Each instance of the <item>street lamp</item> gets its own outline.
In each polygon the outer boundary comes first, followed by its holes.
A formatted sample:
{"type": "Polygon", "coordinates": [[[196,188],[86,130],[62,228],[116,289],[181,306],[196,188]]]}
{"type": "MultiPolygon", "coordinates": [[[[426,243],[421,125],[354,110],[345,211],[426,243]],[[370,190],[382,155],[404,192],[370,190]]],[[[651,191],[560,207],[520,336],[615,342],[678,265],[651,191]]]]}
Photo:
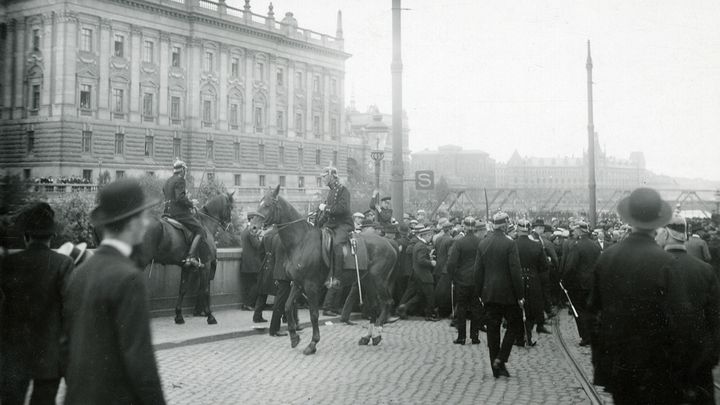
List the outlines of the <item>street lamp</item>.
{"type": "Polygon", "coordinates": [[[384,156],[385,146],[389,128],[382,121],[382,114],[375,114],[373,117],[373,122],[367,125],[365,129],[367,136],[368,143],[375,141],[376,149],[372,150],[370,154],[375,164],[376,188],[378,191],[380,188],[380,166],[384,156]]]}

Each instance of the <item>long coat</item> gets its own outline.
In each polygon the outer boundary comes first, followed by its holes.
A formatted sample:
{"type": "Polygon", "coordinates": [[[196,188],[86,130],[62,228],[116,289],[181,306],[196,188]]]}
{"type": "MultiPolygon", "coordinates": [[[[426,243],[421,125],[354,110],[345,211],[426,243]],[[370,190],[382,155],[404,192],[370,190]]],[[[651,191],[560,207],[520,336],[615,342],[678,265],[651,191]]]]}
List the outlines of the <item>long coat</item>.
{"type": "Polygon", "coordinates": [[[0,358],[7,362],[11,362],[18,372],[27,373],[28,378],[47,379],[60,378],[63,374],[60,341],[63,330],[62,310],[65,299],[64,286],[74,267],[71,258],[55,252],[45,245],[38,243],[32,243],[23,251],[12,254],[4,258],[0,275],[0,289],[4,291],[6,296],[2,312],[2,328],[0,328],[0,358]]]}
{"type": "Polygon", "coordinates": [[[324,218],[321,224],[329,228],[334,229],[338,227],[338,225],[343,224],[347,226],[349,231],[355,228],[350,208],[351,202],[350,192],[343,184],[337,183],[335,185],[331,186],[326,199],[325,204],[324,218]]]}
{"type": "Polygon", "coordinates": [[[542,242],[530,240],[528,236],[519,236],[516,242],[518,249],[519,256],[525,290],[526,305],[525,308],[527,318],[534,320],[541,320],[543,315],[544,302],[543,293],[540,275],[547,271],[547,263],[546,254],[541,243],[542,242]]]}
{"type": "Polygon", "coordinates": [[[439,237],[435,243],[436,252],[437,258],[437,263],[436,267],[434,271],[435,276],[447,273],[447,264],[450,253],[450,248],[453,244],[454,241],[450,235],[444,232],[443,235],[439,237]]]}
{"type": "Polygon", "coordinates": [[[588,310],[599,315],[600,324],[592,340],[593,360],[596,384],[604,385],[610,390],[635,386],[644,378],[653,378],[661,384],[669,383],[672,364],[671,353],[673,341],[672,334],[668,333],[671,322],[668,300],[672,267],[675,261],[671,254],[666,252],[648,235],[640,233],[631,233],[627,238],[605,250],[599,257],[594,270],[594,281],[588,304],[588,310]]]}
{"type": "Polygon", "coordinates": [[[517,246],[514,241],[506,236],[502,229],[498,229],[480,242],[476,261],[477,275],[476,284],[483,303],[492,303],[506,305],[516,305],[518,300],[524,297],[519,256],[517,246]]]}
{"type": "Polygon", "coordinates": [[[433,274],[432,276],[433,266],[430,260],[430,245],[420,240],[414,245],[412,252],[412,257],[413,273],[412,277],[416,282],[434,284],[433,274]]]}
{"type": "Polygon", "coordinates": [[[602,252],[598,244],[590,239],[586,236],[581,236],[574,245],[570,247],[565,265],[564,273],[562,278],[564,287],[570,290],[585,290],[589,291],[592,287],[593,278],[592,271],[596,261],[602,252]]]}
{"type": "MultiPolygon", "coordinates": [[[[447,264],[447,272],[456,286],[461,286],[474,287],[476,280],[476,271],[475,262],[477,255],[478,247],[480,243],[480,239],[473,233],[469,233],[461,239],[455,242],[450,250],[450,255],[447,264]]],[[[451,242],[452,240],[448,235],[451,242]]]]}
{"type": "Polygon", "coordinates": [[[398,256],[396,266],[396,272],[398,277],[409,277],[412,273],[412,255],[410,247],[410,240],[407,235],[401,235],[398,239],[398,256]]]}
{"type": "Polygon", "coordinates": [[[241,273],[259,273],[260,271],[264,256],[264,251],[261,240],[257,235],[250,231],[250,227],[246,227],[241,233],[242,260],[240,270],[241,273]]]}
{"type": "Polygon", "coordinates": [[[76,269],[69,281],[66,293],[69,301],[65,313],[69,321],[69,363],[66,380],[68,385],[65,404],[165,404],[151,339],[148,305],[148,296],[143,275],[130,259],[124,256],[114,247],[101,245],[90,258],[76,269]]]}
{"type": "Polygon", "coordinates": [[[191,209],[193,208],[193,203],[188,199],[186,191],[186,183],[183,177],[176,173],[167,180],[164,185],[163,190],[166,205],[165,212],[177,220],[192,217],[191,209]]]}
{"type": "Polygon", "coordinates": [[[258,294],[275,295],[277,289],[274,283],[273,272],[275,262],[272,245],[273,238],[271,237],[278,232],[273,230],[263,236],[261,243],[262,244],[261,248],[263,252],[263,260],[261,263],[261,269],[258,275],[258,294]]]}

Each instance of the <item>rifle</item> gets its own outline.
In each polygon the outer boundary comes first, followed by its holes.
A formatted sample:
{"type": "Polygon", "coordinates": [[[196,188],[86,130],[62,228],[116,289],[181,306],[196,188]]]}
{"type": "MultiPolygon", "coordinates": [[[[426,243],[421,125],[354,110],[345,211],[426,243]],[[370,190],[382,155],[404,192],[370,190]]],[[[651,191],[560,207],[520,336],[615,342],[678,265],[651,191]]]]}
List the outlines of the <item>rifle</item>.
{"type": "Polygon", "coordinates": [[[563,285],[561,280],[559,283],[559,284],[566,296],[571,307],[573,314],[575,318],[579,318],[579,316],[569,296],[568,292],[564,286],[563,285]]]}

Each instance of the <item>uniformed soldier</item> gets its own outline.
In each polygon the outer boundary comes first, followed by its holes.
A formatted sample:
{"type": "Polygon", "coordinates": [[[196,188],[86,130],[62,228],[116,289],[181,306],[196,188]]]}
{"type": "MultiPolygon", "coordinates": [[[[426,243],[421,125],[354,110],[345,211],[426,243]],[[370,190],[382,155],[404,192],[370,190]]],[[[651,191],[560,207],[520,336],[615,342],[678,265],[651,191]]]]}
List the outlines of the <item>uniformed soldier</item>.
{"type": "MultiPolygon", "coordinates": [[[[166,182],[163,188],[165,200],[165,206],[164,213],[181,223],[193,233],[193,241],[195,237],[200,238],[199,242],[204,244],[205,238],[205,231],[201,224],[195,217],[193,211],[197,211],[195,205],[188,197],[185,178],[187,169],[187,165],[183,161],[178,159],[173,163],[173,175],[166,182]]],[[[194,246],[198,246],[199,244],[191,244],[194,246]]],[[[190,255],[196,252],[189,252],[190,255]]]]}
{"type": "Polygon", "coordinates": [[[342,245],[348,242],[349,234],[355,228],[350,209],[351,200],[349,190],[339,181],[337,168],[331,165],[324,168],[322,172],[322,178],[324,183],[330,189],[325,202],[320,204],[319,209],[320,213],[318,221],[318,225],[331,231],[332,235],[333,264],[331,269],[330,276],[331,280],[342,273],[343,267],[343,256],[342,245]]]}
{"type": "Polygon", "coordinates": [[[429,241],[433,233],[433,229],[428,227],[423,227],[419,225],[415,232],[418,240],[412,248],[412,262],[413,272],[408,287],[403,296],[398,310],[398,314],[401,318],[405,318],[409,309],[415,304],[419,302],[421,298],[425,300],[426,306],[424,311],[426,320],[431,321],[438,321],[438,316],[435,307],[432,270],[436,263],[430,256],[430,251],[431,247],[429,241]]]}
{"type": "Polygon", "coordinates": [[[475,260],[477,255],[478,246],[481,240],[476,233],[476,220],[472,217],[466,217],[463,222],[466,235],[460,240],[453,244],[447,264],[447,272],[452,281],[454,288],[454,295],[457,306],[456,310],[458,338],[452,343],[464,345],[466,340],[466,314],[469,310],[471,315],[470,336],[472,344],[480,344],[479,333],[482,327],[482,309],[475,286],[476,276],[475,260]]]}
{"type": "Polygon", "coordinates": [[[532,340],[532,328],[537,324],[539,328],[543,320],[543,294],[541,280],[541,274],[547,272],[547,260],[540,241],[529,239],[530,227],[530,222],[522,218],[517,225],[518,238],[516,242],[518,249],[522,274],[524,290],[524,295],[526,299],[524,307],[525,315],[525,334],[524,339],[518,339],[519,343],[532,346],[535,344],[532,340]]]}

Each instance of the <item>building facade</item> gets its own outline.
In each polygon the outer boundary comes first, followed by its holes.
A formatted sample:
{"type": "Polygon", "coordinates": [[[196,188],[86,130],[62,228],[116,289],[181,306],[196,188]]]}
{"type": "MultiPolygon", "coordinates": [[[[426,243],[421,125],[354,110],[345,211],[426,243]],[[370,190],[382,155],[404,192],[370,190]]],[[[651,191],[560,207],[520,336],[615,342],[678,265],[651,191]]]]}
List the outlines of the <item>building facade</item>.
{"type": "Polygon", "coordinates": [[[3,2],[0,14],[0,161],[7,172],[30,179],[43,176],[81,177],[94,180],[107,170],[112,178],[149,173],[168,177],[175,158],[185,160],[193,177],[214,176],[228,187],[254,195],[263,187],[277,184],[299,193],[313,193],[322,188],[319,177],[320,169],[332,161],[345,174],[347,158],[344,94],[345,61],[350,55],[344,51],[341,15],[338,11],[336,35],[332,36],[299,27],[292,13],[276,21],[272,3],[262,15],[246,0],[242,9],[229,6],[225,1],[189,0],[33,0],[3,2]]]}
{"type": "Polygon", "coordinates": [[[436,184],[443,176],[451,188],[495,188],[495,162],[486,152],[478,150],[463,150],[461,146],[451,145],[439,146],[437,151],[424,150],[412,153],[412,161],[411,166],[413,171],[420,170],[433,170],[436,184]]]}

